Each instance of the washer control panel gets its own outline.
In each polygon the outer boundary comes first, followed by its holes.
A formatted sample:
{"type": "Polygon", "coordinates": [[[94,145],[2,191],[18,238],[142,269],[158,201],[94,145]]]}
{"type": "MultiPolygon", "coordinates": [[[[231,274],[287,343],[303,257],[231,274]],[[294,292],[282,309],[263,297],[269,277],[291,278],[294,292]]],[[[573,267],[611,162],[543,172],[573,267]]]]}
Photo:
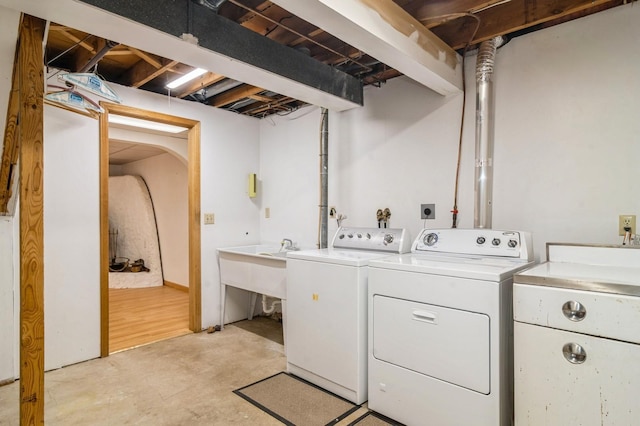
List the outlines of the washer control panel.
{"type": "Polygon", "coordinates": [[[531,234],[523,231],[507,231],[487,229],[459,229],[423,229],[414,242],[411,251],[415,253],[426,252],[438,252],[458,254],[467,254],[485,256],[492,256],[515,257],[532,261],[533,257],[531,234]]]}
{"type": "Polygon", "coordinates": [[[411,241],[407,231],[405,229],[391,228],[368,228],[346,227],[340,227],[334,236],[331,246],[334,248],[358,249],[372,251],[381,251],[400,254],[409,252],[411,248],[411,241]]]}

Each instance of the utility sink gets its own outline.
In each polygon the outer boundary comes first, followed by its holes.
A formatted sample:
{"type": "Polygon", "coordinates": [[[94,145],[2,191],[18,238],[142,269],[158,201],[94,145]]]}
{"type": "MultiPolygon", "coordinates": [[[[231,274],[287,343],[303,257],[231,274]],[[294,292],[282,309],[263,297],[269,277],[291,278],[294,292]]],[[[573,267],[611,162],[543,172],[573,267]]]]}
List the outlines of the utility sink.
{"type": "Polygon", "coordinates": [[[262,294],[285,300],[286,296],[286,251],[281,251],[280,246],[266,245],[250,245],[218,249],[218,255],[221,289],[221,327],[224,322],[224,310],[226,294],[226,286],[231,286],[253,292],[248,317],[252,318],[256,298],[256,294],[262,294]]]}

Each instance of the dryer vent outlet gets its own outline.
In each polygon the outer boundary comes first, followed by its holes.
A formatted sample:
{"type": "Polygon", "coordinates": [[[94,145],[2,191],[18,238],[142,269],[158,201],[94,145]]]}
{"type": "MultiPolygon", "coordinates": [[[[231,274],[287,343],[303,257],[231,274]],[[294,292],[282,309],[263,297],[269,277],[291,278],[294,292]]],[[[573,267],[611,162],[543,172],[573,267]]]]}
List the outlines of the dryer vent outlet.
{"type": "Polygon", "coordinates": [[[421,204],[421,219],[435,219],[435,204],[421,204]]]}

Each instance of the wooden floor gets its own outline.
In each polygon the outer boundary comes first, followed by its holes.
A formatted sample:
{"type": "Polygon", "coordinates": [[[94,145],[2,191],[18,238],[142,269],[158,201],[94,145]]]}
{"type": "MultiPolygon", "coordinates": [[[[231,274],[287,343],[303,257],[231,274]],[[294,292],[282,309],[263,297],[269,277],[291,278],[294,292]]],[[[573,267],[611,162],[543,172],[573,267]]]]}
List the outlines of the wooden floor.
{"type": "Polygon", "coordinates": [[[165,286],[128,289],[109,289],[109,352],[111,353],[162,340],[191,333],[188,327],[189,297],[187,292],[165,286]]]}

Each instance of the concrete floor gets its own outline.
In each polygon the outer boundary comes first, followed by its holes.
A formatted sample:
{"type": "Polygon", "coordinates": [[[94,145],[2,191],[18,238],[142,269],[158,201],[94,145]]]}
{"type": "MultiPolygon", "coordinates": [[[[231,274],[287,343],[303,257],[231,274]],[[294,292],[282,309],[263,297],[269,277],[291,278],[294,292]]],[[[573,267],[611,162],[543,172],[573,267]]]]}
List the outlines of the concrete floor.
{"type": "MultiPolygon", "coordinates": [[[[92,360],[45,373],[45,420],[48,425],[220,425],[241,424],[266,426],[283,424],[236,395],[231,391],[287,369],[283,345],[234,325],[229,325],[221,332],[192,334],[114,354],[106,358],[92,360]]],[[[19,425],[19,381],[0,388],[0,425],[19,425]]],[[[254,324],[264,329],[264,324],[254,324]]]]}

